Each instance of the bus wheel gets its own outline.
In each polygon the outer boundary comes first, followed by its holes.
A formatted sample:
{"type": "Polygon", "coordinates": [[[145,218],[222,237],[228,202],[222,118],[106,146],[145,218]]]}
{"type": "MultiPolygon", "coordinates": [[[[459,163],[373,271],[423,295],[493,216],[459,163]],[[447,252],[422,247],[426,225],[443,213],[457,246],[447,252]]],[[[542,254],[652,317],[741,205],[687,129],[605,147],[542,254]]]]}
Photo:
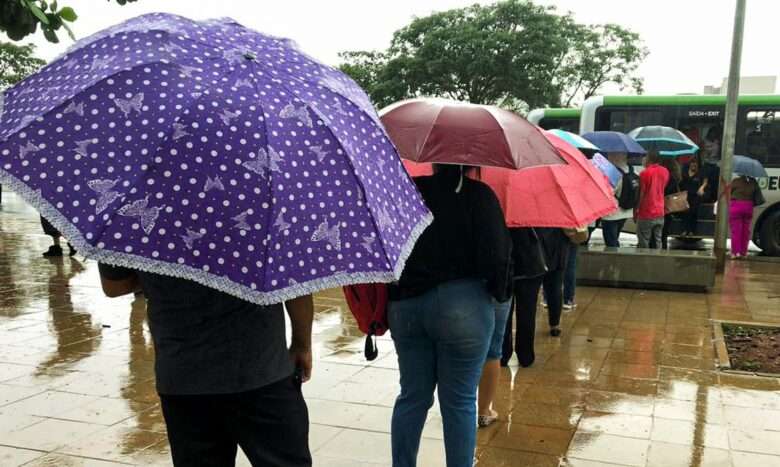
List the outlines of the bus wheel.
{"type": "Polygon", "coordinates": [[[780,211],[775,211],[767,216],[767,218],[762,222],[760,232],[760,243],[762,251],[767,255],[772,256],[780,256],[780,211]]]}

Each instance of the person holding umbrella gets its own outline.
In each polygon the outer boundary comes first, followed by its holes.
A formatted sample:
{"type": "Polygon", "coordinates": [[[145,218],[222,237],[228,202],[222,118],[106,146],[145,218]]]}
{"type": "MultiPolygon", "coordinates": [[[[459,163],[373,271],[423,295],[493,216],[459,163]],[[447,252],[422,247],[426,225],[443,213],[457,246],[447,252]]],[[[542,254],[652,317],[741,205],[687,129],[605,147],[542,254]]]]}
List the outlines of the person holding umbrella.
{"type": "Polygon", "coordinates": [[[391,286],[388,319],[399,362],[401,391],[394,406],[391,431],[393,467],[415,467],[423,428],[436,390],[442,412],[446,458],[448,467],[469,467],[473,466],[477,424],[487,426],[499,416],[491,408],[499,372],[498,366],[504,325],[508,313],[512,282],[511,261],[512,242],[496,194],[482,182],[469,177],[465,165],[481,167],[473,176],[477,177],[489,167],[517,168],[563,162],[536,127],[514,114],[494,107],[439,100],[415,99],[394,104],[380,112],[387,131],[403,158],[413,162],[434,163],[432,175],[415,177],[415,182],[434,217],[433,223],[416,244],[397,286],[391,286]],[[478,383],[480,391],[479,418],[475,409],[478,383]]]}
{"type": "Polygon", "coordinates": [[[763,166],[756,160],[745,156],[733,155],[733,164],[735,177],[731,184],[731,198],[729,206],[729,221],[731,236],[731,259],[742,259],[747,257],[754,208],[766,203],[757,179],[768,175],[763,166]]]}
{"type": "Polygon", "coordinates": [[[143,290],[148,300],[148,317],[155,348],[155,375],[175,466],[233,465],[239,445],[254,466],[310,466],[307,410],[299,387],[311,374],[312,294],[322,290],[369,281],[384,283],[398,280],[416,240],[433,219],[403,167],[366,94],[350,78],[302,53],[292,41],[252,31],[229,19],[199,21],[157,12],[132,19],[79,41],[68,53],[4,92],[6,116],[0,122],[0,180],[34,207],[86,257],[98,261],[104,293],[112,297],[143,290]],[[293,322],[291,347],[286,342],[284,307],[293,322]]]}

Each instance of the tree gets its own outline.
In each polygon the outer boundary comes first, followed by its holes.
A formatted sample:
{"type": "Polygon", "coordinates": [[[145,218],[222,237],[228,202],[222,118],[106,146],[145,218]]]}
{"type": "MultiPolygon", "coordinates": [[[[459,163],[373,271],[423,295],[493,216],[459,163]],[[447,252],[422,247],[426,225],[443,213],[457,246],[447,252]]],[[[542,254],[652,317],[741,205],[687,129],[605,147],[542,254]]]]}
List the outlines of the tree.
{"type": "MultiPolygon", "coordinates": [[[[0,0],[0,31],[4,31],[12,41],[17,41],[36,32],[39,24],[44,35],[48,41],[56,43],[59,39],[56,32],[63,27],[71,38],[76,39],[67,23],[75,21],[78,17],[72,7],[66,7],[58,8],[57,0],[52,0],[50,4],[45,0],[0,0]]],[[[118,4],[123,5],[137,0],[115,0],[118,4]]]]}
{"type": "Polygon", "coordinates": [[[557,79],[557,83],[561,90],[563,104],[568,107],[578,100],[584,100],[596,94],[601,87],[608,83],[616,84],[622,89],[632,89],[640,95],[643,89],[643,79],[634,75],[649,51],[643,47],[639,35],[615,24],[593,26],[579,26],[574,33],[573,47],[564,61],[563,72],[557,79]]]}
{"type": "Polygon", "coordinates": [[[18,46],[12,43],[0,42],[0,90],[4,89],[20,81],[32,73],[45,64],[45,61],[34,56],[34,46],[30,45],[18,46]]]}
{"type": "Polygon", "coordinates": [[[632,75],[646,54],[638,35],[615,25],[591,27],[577,24],[570,15],[558,15],[554,7],[539,6],[528,0],[507,0],[486,6],[478,5],[436,13],[413,21],[395,33],[389,48],[383,52],[346,52],[340,55],[345,62],[340,67],[367,90],[376,105],[383,106],[398,100],[415,96],[439,96],[477,103],[502,105],[515,111],[544,106],[560,106],[562,101],[571,104],[577,96],[591,95],[607,82],[615,82],[622,86],[642,86],[632,75]]]}

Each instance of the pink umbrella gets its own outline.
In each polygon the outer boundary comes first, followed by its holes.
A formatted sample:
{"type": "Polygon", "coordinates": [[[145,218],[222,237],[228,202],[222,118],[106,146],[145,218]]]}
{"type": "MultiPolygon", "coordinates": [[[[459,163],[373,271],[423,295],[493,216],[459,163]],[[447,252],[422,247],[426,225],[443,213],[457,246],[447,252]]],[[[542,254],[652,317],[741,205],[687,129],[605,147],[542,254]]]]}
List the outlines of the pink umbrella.
{"type": "Polygon", "coordinates": [[[436,99],[411,99],[394,104],[380,111],[381,120],[402,158],[416,162],[475,165],[515,169],[564,163],[562,158],[538,128],[516,114],[493,106],[479,105],[436,99]]]}
{"type": "Polygon", "coordinates": [[[545,133],[546,137],[564,158],[567,164],[537,167],[520,170],[510,170],[490,168],[481,168],[478,178],[490,186],[495,192],[504,211],[508,227],[551,227],[574,228],[584,226],[617,210],[617,204],[611,187],[605,176],[593,166],[581,152],[560,138],[549,133],[545,133]]]}

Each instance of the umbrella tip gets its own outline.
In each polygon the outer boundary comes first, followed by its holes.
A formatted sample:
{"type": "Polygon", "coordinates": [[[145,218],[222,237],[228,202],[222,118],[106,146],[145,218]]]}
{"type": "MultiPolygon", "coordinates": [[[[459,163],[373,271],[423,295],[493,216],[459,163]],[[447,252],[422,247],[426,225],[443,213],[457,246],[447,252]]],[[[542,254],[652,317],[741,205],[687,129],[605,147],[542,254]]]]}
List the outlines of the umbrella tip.
{"type": "Polygon", "coordinates": [[[243,55],[245,59],[250,60],[255,60],[256,58],[256,54],[253,52],[247,52],[243,55]]]}

